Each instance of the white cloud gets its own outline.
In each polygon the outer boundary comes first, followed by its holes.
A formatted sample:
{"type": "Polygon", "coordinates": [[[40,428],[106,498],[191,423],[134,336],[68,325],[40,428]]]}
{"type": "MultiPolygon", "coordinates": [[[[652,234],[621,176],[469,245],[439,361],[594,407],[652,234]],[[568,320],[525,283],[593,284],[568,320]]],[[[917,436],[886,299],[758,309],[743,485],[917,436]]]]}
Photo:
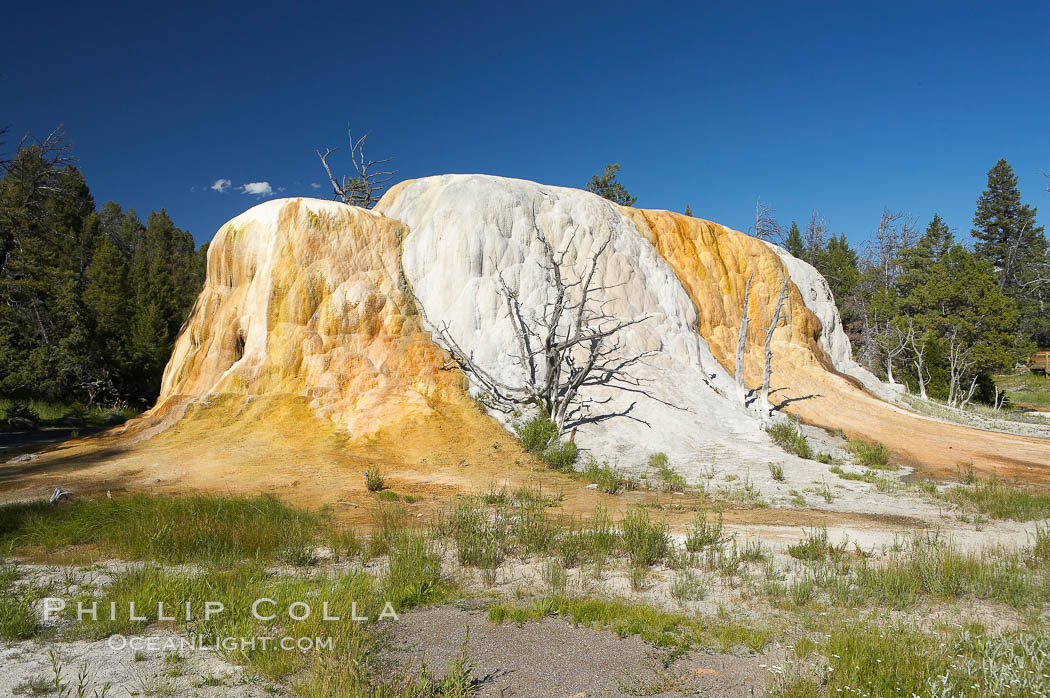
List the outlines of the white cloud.
{"type": "Polygon", "coordinates": [[[243,193],[259,197],[272,196],[274,192],[269,182],[250,182],[243,185],[240,189],[243,193]]]}
{"type": "Polygon", "coordinates": [[[320,189],[321,187],[321,185],[317,183],[311,183],[311,185],[310,186],[315,189],[320,189]]]}
{"type": "Polygon", "coordinates": [[[210,188],[215,191],[222,193],[228,190],[231,186],[231,180],[222,178],[220,178],[213,183],[210,188]]]}

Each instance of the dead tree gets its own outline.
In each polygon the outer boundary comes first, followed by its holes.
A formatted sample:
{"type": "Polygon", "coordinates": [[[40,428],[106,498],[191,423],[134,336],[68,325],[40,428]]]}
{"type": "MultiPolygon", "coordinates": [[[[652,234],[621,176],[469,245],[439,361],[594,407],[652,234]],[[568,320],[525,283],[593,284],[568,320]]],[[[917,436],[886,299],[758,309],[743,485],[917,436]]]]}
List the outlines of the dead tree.
{"type": "Polygon", "coordinates": [[[736,359],[735,376],[738,395],[742,405],[746,405],[747,399],[747,392],[744,383],[744,356],[747,334],[750,322],[750,319],[748,315],[750,287],[753,279],[753,271],[748,278],[745,289],[742,315],[739,329],[736,353],[736,359]]]}
{"type": "Polygon", "coordinates": [[[905,334],[889,321],[887,321],[880,332],[876,321],[876,329],[875,340],[884,353],[886,360],[887,381],[891,384],[896,384],[893,373],[894,360],[906,350],[907,344],[905,334]]]}
{"type": "Polygon", "coordinates": [[[915,244],[917,236],[914,218],[908,212],[893,212],[885,207],[874,235],[865,245],[865,261],[877,270],[883,291],[889,291],[897,277],[900,253],[915,244]]]}
{"type": "Polygon", "coordinates": [[[351,162],[356,172],[356,176],[344,175],[341,181],[335,178],[327,161],[328,156],[340,148],[328,148],[323,155],[318,149],[317,153],[333,188],[334,198],[350,205],[370,208],[377,203],[384,188],[396,176],[396,171],[377,171],[373,168],[389,163],[393,158],[386,158],[378,160],[365,160],[363,146],[370,133],[365,134],[355,141],[352,135],[352,129],[348,126],[348,135],[351,162]]]}
{"type": "Polygon", "coordinates": [[[808,257],[807,261],[812,265],[816,267],[817,255],[823,248],[827,240],[828,234],[828,225],[826,219],[815,209],[811,211],[811,216],[805,227],[803,235],[803,243],[808,257]]]}
{"type": "MultiPolygon", "coordinates": [[[[541,265],[549,288],[541,308],[524,307],[517,291],[507,282],[502,271],[498,272],[499,294],[503,299],[517,339],[517,353],[511,355],[521,367],[521,379],[513,385],[499,380],[481,366],[454,339],[447,324],[436,330],[437,339],[450,354],[452,363],[471,377],[487,391],[486,402],[493,408],[509,413],[523,405],[535,406],[557,426],[559,433],[565,432],[570,417],[585,417],[595,406],[608,403],[612,398],[596,399],[581,397],[580,390],[590,386],[606,386],[645,394],[642,380],[631,375],[629,369],[660,350],[624,356],[624,345],[618,335],[626,328],[649,319],[649,315],[623,320],[606,313],[604,292],[617,286],[597,285],[595,277],[601,258],[611,243],[610,236],[595,250],[585,274],[577,275],[566,262],[573,236],[568,236],[565,248],[557,253],[538,227],[534,234],[543,251],[541,265]],[[567,272],[572,272],[573,280],[566,279],[567,272]]],[[[597,417],[624,416],[625,412],[597,417]]]]}
{"type": "Polygon", "coordinates": [[[772,410],[769,400],[769,392],[772,369],[772,353],[771,344],[774,333],[781,318],[781,312],[788,295],[789,278],[785,278],[779,294],[772,319],[766,333],[764,345],[764,355],[765,359],[760,401],[761,407],[768,415],[772,410]]]}
{"type": "Polygon", "coordinates": [[[776,241],[780,240],[782,236],[782,228],[773,215],[775,212],[769,205],[758,198],[756,201],[754,223],[751,227],[750,232],[756,238],[765,240],[776,241]]]}
{"type": "Polygon", "coordinates": [[[972,370],[975,364],[970,349],[958,334],[958,330],[954,327],[949,336],[949,350],[948,354],[949,372],[949,386],[948,405],[955,407],[965,407],[973,397],[977,386],[978,374],[972,370]],[[971,371],[973,375],[966,388],[966,381],[971,378],[971,371]]]}
{"type": "Polygon", "coordinates": [[[924,401],[928,398],[926,389],[931,377],[926,361],[927,344],[924,334],[917,331],[912,318],[908,318],[907,327],[905,334],[905,341],[912,353],[912,363],[915,370],[919,388],[920,396],[924,401]]]}

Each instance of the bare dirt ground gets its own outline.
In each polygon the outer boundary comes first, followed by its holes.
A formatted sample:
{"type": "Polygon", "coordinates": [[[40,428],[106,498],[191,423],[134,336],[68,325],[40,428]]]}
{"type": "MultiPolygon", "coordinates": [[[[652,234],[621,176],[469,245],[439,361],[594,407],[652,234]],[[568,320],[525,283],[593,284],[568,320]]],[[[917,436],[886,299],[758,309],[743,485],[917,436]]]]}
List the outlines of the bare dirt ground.
{"type": "Polygon", "coordinates": [[[440,671],[465,648],[480,682],[479,696],[555,698],[594,696],[659,696],[712,695],[739,698],[762,694],[770,675],[768,668],[782,663],[782,648],[744,655],[692,652],[665,665],[660,652],[634,635],[623,639],[613,633],[576,626],[554,618],[521,624],[490,622],[483,611],[449,605],[405,614],[391,632],[389,659],[397,665],[416,665],[424,654],[428,665],[440,671]]]}

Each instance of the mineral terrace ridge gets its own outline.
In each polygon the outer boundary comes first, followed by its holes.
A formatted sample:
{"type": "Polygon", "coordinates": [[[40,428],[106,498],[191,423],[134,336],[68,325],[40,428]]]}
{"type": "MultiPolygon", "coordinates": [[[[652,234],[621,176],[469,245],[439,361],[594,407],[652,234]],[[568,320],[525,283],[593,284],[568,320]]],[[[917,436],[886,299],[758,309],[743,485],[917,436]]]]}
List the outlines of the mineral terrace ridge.
{"type": "MultiPolygon", "coordinates": [[[[483,391],[453,367],[435,329],[444,329],[489,375],[513,383],[523,370],[513,355],[517,342],[506,303],[499,293],[500,274],[526,308],[536,307],[549,292],[537,230],[579,276],[586,272],[600,244],[609,243],[595,270],[605,312],[619,319],[648,317],[618,334],[624,355],[649,355],[633,372],[645,384],[645,394],[599,386],[586,387],[580,395],[600,404],[599,413],[628,416],[580,423],[576,440],[585,453],[628,469],[641,466],[652,452],[664,451],[688,480],[695,480],[705,460],[752,462],[786,457],[762,431],[770,416],[740,404],[733,380],[736,345],[748,278],[752,278],[748,311],[751,321],[744,361],[747,387],[761,384],[764,340],[784,278],[790,279],[785,318],[773,335],[772,403],[783,414],[795,413],[808,424],[843,429],[850,438],[870,438],[885,443],[900,462],[942,474],[970,462],[981,471],[1019,475],[1050,462],[1047,445],[1036,438],[969,429],[915,414],[895,403],[897,393],[854,362],[828,285],[813,267],[776,246],[715,223],[670,212],[622,207],[585,191],[485,175],[445,175],[401,182],[371,210],[310,198],[272,200],[249,209],[220,228],[209,249],[206,282],[167,365],[157,406],[110,437],[130,444],[173,427],[191,431],[200,406],[237,404],[239,409],[199,427],[260,430],[287,416],[283,401],[304,405],[348,445],[412,449],[412,435],[440,416],[440,439],[481,434],[492,420],[470,400],[483,391]]],[[[513,418],[492,412],[507,427],[513,418]]]]}

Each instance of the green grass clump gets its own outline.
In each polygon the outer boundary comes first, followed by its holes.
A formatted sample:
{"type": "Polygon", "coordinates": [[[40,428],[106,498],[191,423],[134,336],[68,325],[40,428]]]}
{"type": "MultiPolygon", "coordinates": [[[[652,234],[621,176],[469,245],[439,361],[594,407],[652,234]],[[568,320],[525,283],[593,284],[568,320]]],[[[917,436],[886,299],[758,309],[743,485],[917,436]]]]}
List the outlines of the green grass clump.
{"type": "Polygon", "coordinates": [[[433,601],[442,593],[440,562],[441,558],[440,553],[425,532],[406,528],[395,538],[388,555],[388,572],[382,584],[384,598],[392,603],[396,609],[407,609],[433,601]]]}
{"type": "Polygon", "coordinates": [[[539,454],[540,460],[546,464],[550,469],[562,472],[568,472],[573,470],[579,453],[577,445],[572,441],[560,441],[556,440],[539,454]]]}
{"type": "Polygon", "coordinates": [[[539,455],[553,442],[557,439],[559,435],[557,426],[543,414],[519,423],[514,428],[518,439],[523,449],[527,452],[539,455]]]}
{"type": "Polygon", "coordinates": [[[785,478],[782,464],[776,463],[770,463],[768,467],[773,480],[779,482],[784,482],[785,478]]]}
{"type": "Polygon", "coordinates": [[[706,595],[706,586],[702,577],[691,569],[684,569],[676,572],[671,582],[670,591],[671,597],[680,604],[700,600],[706,595]]]}
{"type": "Polygon", "coordinates": [[[375,492],[376,496],[380,501],[412,503],[418,501],[417,497],[407,494],[399,494],[391,490],[385,489],[375,492]]]}
{"type": "Polygon", "coordinates": [[[655,522],[651,520],[647,508],[637,507],[627,512],[620,524],[622,541],[632,567],[649,567],[664,560],[667,556],[670,546],[670,536],[669,527],[666,522],[655,522]]]}
{"type": "Polygon", "coordinates": [[[670,467],[667,454],[660,452],[651,455],[648,463],[649,467],[657,471],[657,475],[662,482],[664,487],[671,491],[683,491],[687,485],[685,478],[670,467]]]}
{"type": "Polygon", "coordinates": [[[1038,491],[1018,485],[1005,482],[993,475],[985,480],[974,479],[974,485],[951,487],[936,494],[939,498],[953,503],[965,510],[971,511],[998,519],[1010,519],[1018,521],[1027,521],[1050,518],[1050,491],[1038,491]]]}
{"type": "Polygon", "coordinates": [[[832,550],[832,546],[829,542],[826,528],[809,530],[802,541],[788,546],[788,552],[791,557],[804,561],[818,561],[826,559],[832,550]]]}
{"type": "Polygon", "coordinates": [[[828,469],[842,479],[853,481],[861,481],[875,485],[877,490],[881,492],[889,491],[893,485],[893,481],[887,478],[881,477],[872,470],[868,470],[861,474],[845,471],[840,465],[835,465],[828,469]]]}
{"type": "Polygon", "coordinates": [[[786,451],[805,459],[812,459],[812,450],[806,438],[799,430],[797,424],[786,422],[775,422],[765,429],[774,442],[786,451]]]}
{"type": "Polygon", "coordinates": [[[847,446],[856,463],[862,465],[873,468],[884,469],[895,469],[895,466],[890,466],[889,461],[889,453],[886,447],[882,443],[859,440],[850,442],[847,446]]]}
{"type": "Polygon", "coordinates": [[[301,560],[320,536],[326,518],[321,515],[290,508],[274,497],[265,495],[247,498],[211,496],[160,497],[142,494],[110,499],[89,500],[80,499],[59,508],[42,502],[0,505],[0,549],[30,553],[42,551],[53,553],[69,546],[86,546],[95,557],[116,557],[127,560],[152,560],[170,564],[197,562],[229,563],[247,560],[301,560]]]}
{"type": "Polygon", "coordinates": [[[366,471],[365,476],[367,490],[371,492],[381,492],[385,487],[385,481],[378,467],[374,466],[370,466],[366,471]]]}
{"type": "Polygon", "coordinates": [[[916,535],[901,551],[893,554],[885,564],[877,565],[866,562],[857,569],[855,583],[857,597],[900,608],[915,604],[926,596],[950,601],[963,598],[993,600],[1018,608],[1045,602],[1050,596],[1050,589],[1027,564],[1030,559],[1021,552],[993,549],[980,552],[961,552],[953,544],[916,535]]]}
{"type": "Polygon", "coordinates": [[[723,518],[720,511],[717,522],[708,522],[706,508],[697,512],[693,526],[687,532],[685,543],[686,550],[691,553],[700,552],[706,548],[721,543],[723,538],[723,518]]]}
{"type": "Polygon", "coordinates": [[[558,426],[543,414],[517,424],[514,428],[519,441],[525,451],[534,454],[551,469],[562,472],[571,472],[578,457],[578,448],[573,441],[560,441],[558,426]]]}
{"type": "Polygon", "coordinates": [[[1041,696],[1050,691],[1050,677],[1045,669],[1050,661],[1050,634],[1042,630],[992,634],[977,626],[938,633],[920,631],[903,623],[895,624],[855,621],[834,625],[820,649],[820,655],[827,658],[827,665],[815,669],[803,664],[775,678],[767,695],[779,698],[826,695],[913,696],[949,696],[961,698],[983,698],[987,696],[1041,696]]]}
{"type": "Polygon", "coordinates": [[[596,484],[599,491],[610,494],[616,494],[622,491],[635,489],[637,483],[623,474],[621,470],[612,467],[605,463],[600,463],[592,457],[589,461],[583,473],[585,479],[596,484]]]}
{"type": "Polygon", "coordinates": [[[456,545],[458,563],[464,566],[477,567],[484,569],[495,569],[503,562],[509,545],[509,524],[507,510],[502,506],[495,507],[491,516],[479,498],[471,497],[458,497],[454,502],[449,523],[449,530],[456,545]]]}
{"type": "Polygon", "coordinates": [[[16,586],[15,582],[20,577],[16,567],[0,567],[0,640],[7,642],[15,642],[31,638],[37,631],[37,619],[34,610],[34,602],[43,595],[40,591],[27,585],[16,586]]]}
{"type": "Polygon", "coordinates": [[[560,532],[555,524],[547,514],[547,503],[541,499],[529,499],[523,501],[518,507],[511,522],[511,530],[519,556],[523,559],[535,554],[546,554],[554,551],[557,544],[560,532]]]}
{"type": "Polygon", "coordinates": [[[537,599],[527,606],[515,607],[500,600],[489,608],[489,620],[496,623],[511,622],[522,623],[539,620],[549,616],[560,616],[587,627],[610,630],[621,637],[638,636],[644,641],[657,647],[685,650],[700,646],[726,652],[736,647],[744,647],[758,652],[770,642],[772,634],[768,629],[745,625],[725,615],[714,618],[703,618],[695,615],[663,610],[645,604],[616,599],[559,595],[537,599]]]}
{"type": "Polygon", "coordinates": [[[1032,553],[1033,559],[1038,563],[1050,563],[1050,525],[1046,526],[1037,525],[1035,532],[1035,542],[1033,546],[1032,553]]]}

